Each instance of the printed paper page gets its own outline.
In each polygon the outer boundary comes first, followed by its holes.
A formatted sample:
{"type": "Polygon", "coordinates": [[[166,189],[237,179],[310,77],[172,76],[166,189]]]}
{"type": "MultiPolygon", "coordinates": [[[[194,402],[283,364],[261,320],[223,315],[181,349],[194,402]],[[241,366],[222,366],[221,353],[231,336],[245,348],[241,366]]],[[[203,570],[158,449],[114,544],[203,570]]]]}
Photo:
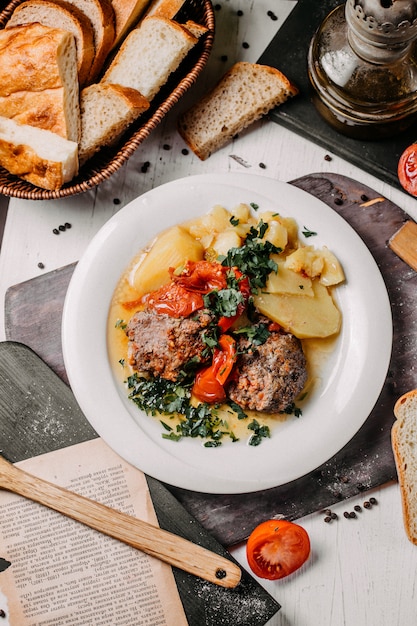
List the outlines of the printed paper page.
{"type": "MultiPolygon", "coordinates": [[[[0,491],[0,557],[10,564],[0,575],[0,593],[7,597],[5,622],[13,626],[186,626],[187,622],[170,566],[127,545],[104,535],[43,506],[6,491],[0,491]]],[[[21,462],[15,465],[35,475],[92,499],[156,525],[157,521],[144,474],[123,460],[99,438],[21,462]]]]}

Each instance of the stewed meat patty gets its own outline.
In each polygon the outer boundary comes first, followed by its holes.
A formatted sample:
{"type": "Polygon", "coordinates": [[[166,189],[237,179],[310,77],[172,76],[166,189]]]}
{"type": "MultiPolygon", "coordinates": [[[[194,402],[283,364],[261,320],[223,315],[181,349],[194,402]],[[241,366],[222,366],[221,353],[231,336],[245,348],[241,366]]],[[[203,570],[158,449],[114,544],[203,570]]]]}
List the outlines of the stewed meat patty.
{"type": "Polygon", "coordinates": [[[206,346],[202,339],[202,333],[209,325],[213,318],[207,311],[202,310],[186,318],[175,318],[165,314],[159,314],[149,310],[136,312],[129,322],[126,330],[129,341],[128,354],[131,365],[138,371],[167,379],[172,381],[176,381],[185,364],[195,357],[203,362],[201,354],[206,346]]]}
{"type": "Polygon", "coordinates": [[[238,341],[237,349],[239,353],[243,352],[238,359],[235,372],[227,390],[227,395],[244,409],[275,413],[283,411],[293,402],[302,390],[307,380],[306,359],[299,339],[290,334],[278,332],[272,332],[265,343],[245,353],[249,346],[247,340],[242,337],[238,341]]]}

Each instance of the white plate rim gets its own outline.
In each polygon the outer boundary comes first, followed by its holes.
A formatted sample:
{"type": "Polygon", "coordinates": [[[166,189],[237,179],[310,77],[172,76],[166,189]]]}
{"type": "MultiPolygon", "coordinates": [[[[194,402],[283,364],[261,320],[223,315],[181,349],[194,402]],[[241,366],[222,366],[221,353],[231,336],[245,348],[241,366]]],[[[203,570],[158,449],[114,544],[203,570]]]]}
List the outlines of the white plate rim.
{"type": "Polygon", "coordinates": [[[65,299],[62,321],[62,344],[64,361],[71,388],[85,416],[99,435],[123,458],[149,475],[174,486],[206,493],[245,493],[274,487],[293,481],[316,469],[340,450],[358,431],[375,405],[385,380],[392,350],[392,320],[389,299],[381,273],[370,252],[354,229],[334,210],[310,194],[292,185],[260,175],[223,173],[197,175],[169,182],[139,196],[108,220],[91,241],[75,268],[65,299]],[[107,358],[106,335],[107,310],[118,278],[136,253],[165,227],[208,212],[214,204],[224,204],[230,209],[240,202],[249,202],[258,199],[261,211],[273,207],[284,215],[296,217],[300,230],[304,225],[319,232],[313,245],[328,245],[341,259],[347,273],[347,283],[339,289],[344,319],[352,323],[343,326],[334,367],[339,376],[329,373],[322,400],[316,406],[315,425],[309,412],[290,424],[291,430],[276,434],[256,448],[232,444],[208,450],[196,440],[184,440],[178,443],[162,440],[159,424],[157,439],[151,425],[140,426],[123,391],[115,380],[107,358]],[[101,308],[91,326],[92,302],[101,308]],[[325,240],[328,231],[336,237],[337,245],[325,240]],[[352,350],[361,365],[354,372],[352,350]],[[344,385],[352,386],[354,393],[347,397],[344,385]],[[343,239],[333,230],[336,226],[343,234],[343,239]],[[324,441],[318,442],[315,434],[317,430],[324,441]],[[126,244],[121,251],[120,238],[126,244]],[[335,414],[334,420],[324,409],[335,414]],[[372,296],[367,288],[372,283],[372,296]]]}

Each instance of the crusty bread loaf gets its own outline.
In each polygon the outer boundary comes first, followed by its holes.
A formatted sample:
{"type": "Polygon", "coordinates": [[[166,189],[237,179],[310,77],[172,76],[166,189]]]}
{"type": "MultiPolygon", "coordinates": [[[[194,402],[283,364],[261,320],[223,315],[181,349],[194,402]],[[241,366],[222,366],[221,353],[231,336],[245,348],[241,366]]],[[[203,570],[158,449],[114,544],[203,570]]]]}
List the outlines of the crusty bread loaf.
{"type": "Polygon", "coordinates": [[[81,137],[79,147],[79,161],[81,165],[103,147],[112,144],[120,137],[130,124],[149,108],[149,103],[138,91],[118,85],[106,84],[92,84],[82,90],[80,99],[81,115],[81,137]]]}
{"type": "Polygon", "coordinates": [[[404,524],[407,536],[411,542],[417,545],[417,389],[410,391],[399,398],[394,407],[394,414],[396,418],[391,431],[391,438],[400,489],[404,524]]]}
{"type": "Polygon", "coordinates": [[[77,8],[64,0],[27,0],[15,8],[11,17],[7,23],[5,28],[37,22],[49,27],[58,28],[71,32],[75,38],[77,53],[77,59],[78,77],[80,85],[84,85],[87,81],[94,57],[95,52],[94,43],[94,34],[92,24],[85,14],[77,8]]]}
{"type": "Polygon", "coordinates": [[[19,124],[12,119],[0,117],[0,165],[13,174],[39,187],[50,190],[55,190],[61,188],[65,182],[71,181],[78,172],[78,146],[76,142],[69,141],[50,131],[30,126],[19,124]]]}
{"type": "Polygon", "coordinates": [[[150,0],[112,0],[112,4],[115,16],[115,29],[116,33],[113,48],[118,47],[128,33],[137,23],[143,15],[148,5],[150,0]]]}
{"type": "Polygon", "coordinates": [[[181,135],[190,147],[201,160],[205,160],[216,150],[223,146],[244,129],[267,113],[272,109],[298,93],[298,89],[278,70],[268,66],[245,62],[238,62],[229,70],[211,91],[187,111],[180,116],[178,123],[178,129],[181,135]]]}
{"type": "Polygon", "coordinates": [[[91,23],[93,28],[94,52],[94,57],[87,80],[88,83],[92,83],[101,71],[105,60],[111,49],[115,38],[115,16],[111,0],[66,0],[71,4],[75,6],[87,16],[91,23]]]}
{"type": "Polygon", "coordinates": [[[0,30],[0,116],[13,118],[17,121],[52,131],[71,141],[78,141],[80,132],[79,105],[79,90],[76,63],[76,50],[74,36],[67,31],[34,23],[26,25],[0,30]]]}
{"type": "Polygon", "coordinates": [[[139,27],[129,33],[103,77],[102,82],[107,83],[118,84],[135,89],[150,101],[167,81],[171,73],[176,69],[192,47],[196,44],[197,40],[189,31],[171,20],[160,17],[147,17],[141,21],[139,27]]]}

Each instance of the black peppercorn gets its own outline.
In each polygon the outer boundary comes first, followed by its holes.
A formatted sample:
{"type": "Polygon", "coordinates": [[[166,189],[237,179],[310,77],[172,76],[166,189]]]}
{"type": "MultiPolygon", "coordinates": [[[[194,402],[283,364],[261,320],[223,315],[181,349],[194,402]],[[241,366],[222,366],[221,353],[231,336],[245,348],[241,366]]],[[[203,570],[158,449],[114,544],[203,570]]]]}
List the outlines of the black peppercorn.
{"type": "Polygon", "coordinates": [[[57,228],[54,228],[52,232],[54,233],[52,234],[59,235],[59,231],[60,232],[57,228]]]}
{"type": "Polygon", "coordinates": [[[355,505],[354,508],[355,511],[360,512],[362,510],[360,506],[361,505],[355,505]]]}
{"type": "Polygon", "coordinates": [[[245,49],[249,49],[250,45],[248,44],[250,43],[244,42],[243,41],[242,46],[245,49]]]}
{"type": "Polygon", "coordinates": [[[375,497],[371,497],[369,500],[369,501],[371,504],[372,505],[378,504],[377,503],[377,501],[375,497]]]}
{"type": "Polygon", "coordinates": [[[45,265],[44,267],[44,264],[41,262],[38,263],[38,268],[40,269],[44,269],[45,265]]]}
{"type": "Polygon", "coordinates": [[[335,204],[337,205],[341,205],[343,204],[343,200],[341,198],[337,197],[336,197],[334,201],[335,204]]]}

